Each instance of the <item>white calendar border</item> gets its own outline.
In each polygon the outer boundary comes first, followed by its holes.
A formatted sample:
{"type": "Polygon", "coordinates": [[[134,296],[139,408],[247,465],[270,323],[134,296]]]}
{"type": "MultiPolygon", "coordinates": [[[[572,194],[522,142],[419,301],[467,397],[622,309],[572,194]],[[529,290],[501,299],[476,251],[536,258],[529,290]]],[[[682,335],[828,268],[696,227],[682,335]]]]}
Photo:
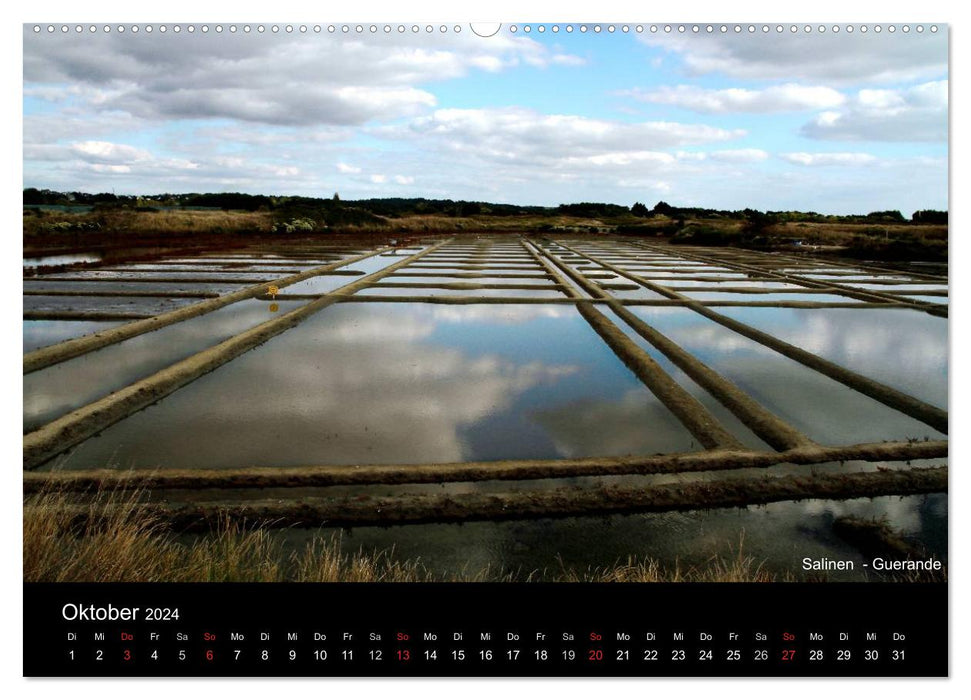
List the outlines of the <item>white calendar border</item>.
{"type": "MultiPolygon", "coordinates": [[[[48,1],[42,4],[26,3],[5,14],[3,56],[6,134],[22,133],[22,22],[61,22],[256,21],[438,21],[647,22],[840,22],[951,23],[952,70],[948,78],[961,80],[968,52],[967,24],[955,18],[954,3],[941,0],[914,2],[883,2],[864,8],[842,0],[814,0],[803,7],[793,4],[744,1],[729,3],[704,0],[685,5],[597,0],[586,5],[498,0],[468,5],[442,0],[418,0],[408,3],[373,0],[342,6],[278,0],[265,6],[224,2],[205,3],[171,0],[157,7],[129,3],[48,1]]],[[[909,699],[926,692],[949,697],[967,692],[969,645],[964,639],[969,621],[967,597],[956,592],[967,571],[968,508],[949,508],[951,617],[951,681],[862,680],[832,681],[752,680],[596,680],[577,679],[469,682],[446,680],[193,680],[179,679],[156,682],[113,680],[58,681],[22,679],[22,629],[6,624],[0,637],[0,656],[7,687],[17,695],[65,700],[68,694],[136,694],[143,700],[169,700],[174,695],[232,694],[233,700],[264,697],[282,691],[312,697],[381,693],[401,700],[461,697],[468,700],[494,700],[497,693],[528,697],[555,693],[564,699],[592,698],[608,693],[640,698],[712,692],[713,696],[767,696],[817,700],[821,692],[909,699]]],[[[2,405],[6,503],[4,508],[2,601],[17,601],[21,606],[3,611],[5,619],[22,621],[20,479],[17,468],[20,457],[19,404],[9,400],[2,405]]],[[[0,190],[4,205],[3,260],[10,274],[20,275],[19,197],[22,186],[22,149],[17,139],[3,140],[4,181],[0,190]]],[[[971,265],[967,232],[962,230],[962,210],[950,211],[952,236],[951,329],[952,357],[968,355],[966,293],[962,279],[965,265],[971,265]]],[[[959,362],[950,364],[951,423],[958,428],[952,438],[951,492],[965,497],[967,444],[957,421],[967,416],[968,376],[959,362]]],[[[963,191],[968,153],[962,132],[956,131],[951,138],[951,192],[963,191]]],[[[3,347],[4,391],[19,384],[19,340],[3,347]]],[[[966,94],[951,84],[951,125],[966,121],[966,94]]],[[[1,311],[5,330],[20,326],[20,310],[13,303],[1,311]]]]}

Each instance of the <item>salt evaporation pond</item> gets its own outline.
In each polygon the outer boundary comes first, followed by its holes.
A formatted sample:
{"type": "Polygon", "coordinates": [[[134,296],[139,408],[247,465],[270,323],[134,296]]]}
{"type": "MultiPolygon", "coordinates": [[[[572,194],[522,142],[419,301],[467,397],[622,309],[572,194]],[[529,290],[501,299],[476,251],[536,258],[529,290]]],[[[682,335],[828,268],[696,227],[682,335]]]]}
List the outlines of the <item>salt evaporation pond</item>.
{"type": "Polygon", "coordinates": [[[439,462],[517,458],[545,458],[689,451],[700,447],[665,407],[632,375],[571,306],[456,306],[348,303],[331,306],[299,325],[81,444],[66,460],[66,468],[119,467],[232,467],[244,465],[277,465],[439,462]]]}

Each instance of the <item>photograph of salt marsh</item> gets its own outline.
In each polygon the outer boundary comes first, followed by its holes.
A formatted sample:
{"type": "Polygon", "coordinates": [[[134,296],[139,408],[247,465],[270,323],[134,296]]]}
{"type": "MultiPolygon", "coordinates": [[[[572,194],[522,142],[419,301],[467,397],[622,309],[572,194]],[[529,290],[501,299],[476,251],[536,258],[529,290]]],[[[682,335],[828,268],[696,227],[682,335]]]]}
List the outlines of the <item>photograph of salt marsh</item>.
{"type": "MultiPolygon", "coordinates": [[[[272,523],[288,541],[313,528],[344,529],[343,546],[394,551],[448,571],[554,569],[569,550],[572,568],[604,567],[635,554],[698,566],[713,553],[705,541],[745,536],[746,556],[758,556],[763,567],[781,567],[794,550],[843,555],[853,547],[830,534],[836,518],[884,519],[942,556],[946,486],[947,306],[840,282],[818,281],[815,270],[835,264],[788,255],[660,244],[605,237],[452,236],[392,246],[303,247],[286,268],[271,268],[220,297],[115,318],[112,303],[129,297],[84,297],[90,279],[116,279],[58,272],[59,281],[77,280],[69,309],[47,306],[46,274],[25,279],[25,348],[24,451],[28,487],[49,496],[49,489],[140,488],[137,509],[181,532],[219,527],[220,518],[272,523]],[[734,288],[735,278],[716,282],[710,268],[737,271],[749,282],[788,280],[792,302],[749,291],[731,300],[697,300],[681,283],[704,279],[711,288],[734,288]],[[616,291],[655,291],[660,299],[620,298],[616,291]]],[[[139,300],[167,300],[152,284],[192,284],[192,277],[169,278],[167,272],[197,261],[199,278],[229,277],[278,259],[283,252],[264,248],[221,254],[116,268],[125,279],[175,279],[148,283],[139,300]]],[[[839,268],[877,286],[889,276],[946,290],[947,279],[859,264],[839,268]]]]}
{"type": "MultiPolygon", "coordinates": [[[[25,146],[23,324],[24,575],[26,580],[629,581],[946,580],[948,488],[948,303],[946,121],[946,37],[917,37],[906,89],[884,87],[898,43],[815,36],[834,51],[871,60],[811,91],[757,71],[760,62],[730,37],[601,38],[499,35],[495,42],[472,35],[273,37],[205,37],[46,37],[25,26],[25,146]],[[316,100],[321,113],[246,112],[204,99],[204,77],[188,75],[200,105],[184,115],[165,95],[142,68],[192,60],[243,62],[298,49],[335,60],[362,51],[386,71],[427,66],[431,47],[464,66],[434,77],[401,73],[382,109],[394,111],[406,77],[418,86],[500,80],[524,101],[536,75],[609,76],[612,100],[622,87],[663,113],[563,116],[578,98],[549,96],[551,115],[539,116],[543,100],[490,115],[452,88],[383,117],[344,88],[292,95],[260,79],[254,90],[278,107],[316,100]],[[825,109],[880,126],[862,141],[870,157],[767,151],[827,138],[809,128],[825,109]],[[712,68],[717,83],[666,89],[656,81],[689,79],[676,62],[697,67],[715,46],[749,65],[745,78],[712,68]],[[866,565],[876,559],[943,562],[944,571],[879,573],[866,565]],[[692,89],[720,103],[715,127],[684,116],[692,89]],[[901,148],[890,111],[873,108],[877,88],[884,105],[896,90],[913,140],[901,148]],[[192,136],[192,168],[149,151],[175,148],[173,136],[192,136]],[[100,140],[118,127],[119,114],[136,121],[138,147],[100,140]],[[86,73],[71,62],[86,49],[93,61],[123,55],[131,62],[86,73]],[[295,146],[286,170],[270,168],[265,144],[295,146]],[[230,150],[236,168],[258,163],[244,178],[225,180],[217,166],[230,150]],[[51,129],[58,109],[75,119],[80,136],[51,129]],[[644,60],[651,79],[619,70],[623,58],[644,60]],[[804,567],[804,560],[851,562],[837,570],[804,567]],[[762,104],[772,129],[749,131],[762,104]],[[710,140],[740,140],[736,149],[711,151],[710,140]],[[435,142],[457,128],[458,151],[435,142]],[[734,105],[736,83],[756,96],[734,105]],[[797,136],[788,117],[809,110],[797,136]],[[409,166],[436,179],[390,172],[409,166]],[[826,164],[820,181],[805,160],[826,164]]],[[[798,64],[813,39],[793,36],[801,55],[765,37],[744,37],[798,64]]],[[[801,69],[816,81],[837,70],[822,59],[801,69]]]]}

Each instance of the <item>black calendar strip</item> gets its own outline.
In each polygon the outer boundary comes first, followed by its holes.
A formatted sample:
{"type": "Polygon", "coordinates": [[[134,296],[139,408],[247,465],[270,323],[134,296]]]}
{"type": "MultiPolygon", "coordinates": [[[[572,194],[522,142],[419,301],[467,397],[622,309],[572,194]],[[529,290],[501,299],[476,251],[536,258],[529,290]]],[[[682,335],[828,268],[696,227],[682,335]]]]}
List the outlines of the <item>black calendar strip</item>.
{"type": "Polygon", "coordinates": [[[947,676],[947,584],[783,584],[25,584],[25,676],[657,676],[947,676]]]}

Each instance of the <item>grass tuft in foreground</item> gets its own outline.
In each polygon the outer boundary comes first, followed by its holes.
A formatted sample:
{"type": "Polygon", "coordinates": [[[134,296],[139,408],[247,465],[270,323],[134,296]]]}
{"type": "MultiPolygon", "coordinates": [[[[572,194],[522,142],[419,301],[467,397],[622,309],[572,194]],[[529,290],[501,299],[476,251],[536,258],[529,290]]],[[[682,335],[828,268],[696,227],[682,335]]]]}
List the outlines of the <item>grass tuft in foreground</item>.
{"type": "Polygon", "coordinates": [[[418,582],[447,581],[470,582],[520,581],[649,583],[654,582],[764,582],[797,580],[791,573],[779,575],[764,568],[763,564],[743,551],[744,535],[736,546],[728,546],[729,555],[714,557],[703,565],[666,568],[656,561],[633,558],[613,566],[578,571],[561,564],[559,570],[536,570],[527,573],[486,568],[448,572],[433,572],[418,559],[402,560],[389,551],[347,553],[342,550],[340,538],[317,536],[296,551],[283,545],[272,527],[244,527],[228,518],[206,535],[179,539],[163,523],[140,507],[144,494],[132,489],[102,489],[84,494],[44,490],[25,496],[23,512],[23,578],[25,582],[418,582]]]}
{"type": "Polygon", "coordinates": [[[778,580],[794,580],[788,575],[779,578],[764,568],[754,557],[743,554],[744,536],[743,531],[737,549],[732,547],[729,557],[712,557],[704,566],[683,568],[680,563],[676,563],[673,569],[664,569],[654,560],[639,561],[632,557],[625,564],[589,570],[581,574],[565,568],[557,580],[571,582],[610,582],[633,583],[674,582],[770,582],[778,580]]]}
{"type": "Polygon", "coordinates": [[[103,490],[80,505],[73,503],[66,494],[41,493],[25,499],[23,514],[23,553],[24,581],[164,582],[379,581],[429,581],[429,576],[418,563],[396,562],[386,553],[342,555],[339,540],[315,539],[301,552],[286,555],[267,529],[246,529],[227,521],[209,535],[189,542],[179,541],[156,520],[139,508],[139,493],[128,492],[117,497],[103,490]]]}
{"type": "Polygon", "coordinates": [[[79,501],[70,494],[43,491],[25,498],[23,516],[23,552],[24,582],[79,582],[272,582],[276,581],[323,582],[531,581],[600,582],[723,581],[769,581],[775,578],[739,548],[737,554],[727,559],[714,559],[705,567],[664,569],[655,561],[639,561],[633,558],[621,565],[579,572],[562,566],[559,571],[508,572],[486,568],[441,574],[431,571],[419,560],[399,560],[389,551],[344,553],[338,537],[316,537],[298,551],[285,550],[269,528],[244,528],[228,520],[209,534],[188,540],[177,538],[138,505],[142,494],[130,490],[114,492],[104,489],[79,501]]]}

